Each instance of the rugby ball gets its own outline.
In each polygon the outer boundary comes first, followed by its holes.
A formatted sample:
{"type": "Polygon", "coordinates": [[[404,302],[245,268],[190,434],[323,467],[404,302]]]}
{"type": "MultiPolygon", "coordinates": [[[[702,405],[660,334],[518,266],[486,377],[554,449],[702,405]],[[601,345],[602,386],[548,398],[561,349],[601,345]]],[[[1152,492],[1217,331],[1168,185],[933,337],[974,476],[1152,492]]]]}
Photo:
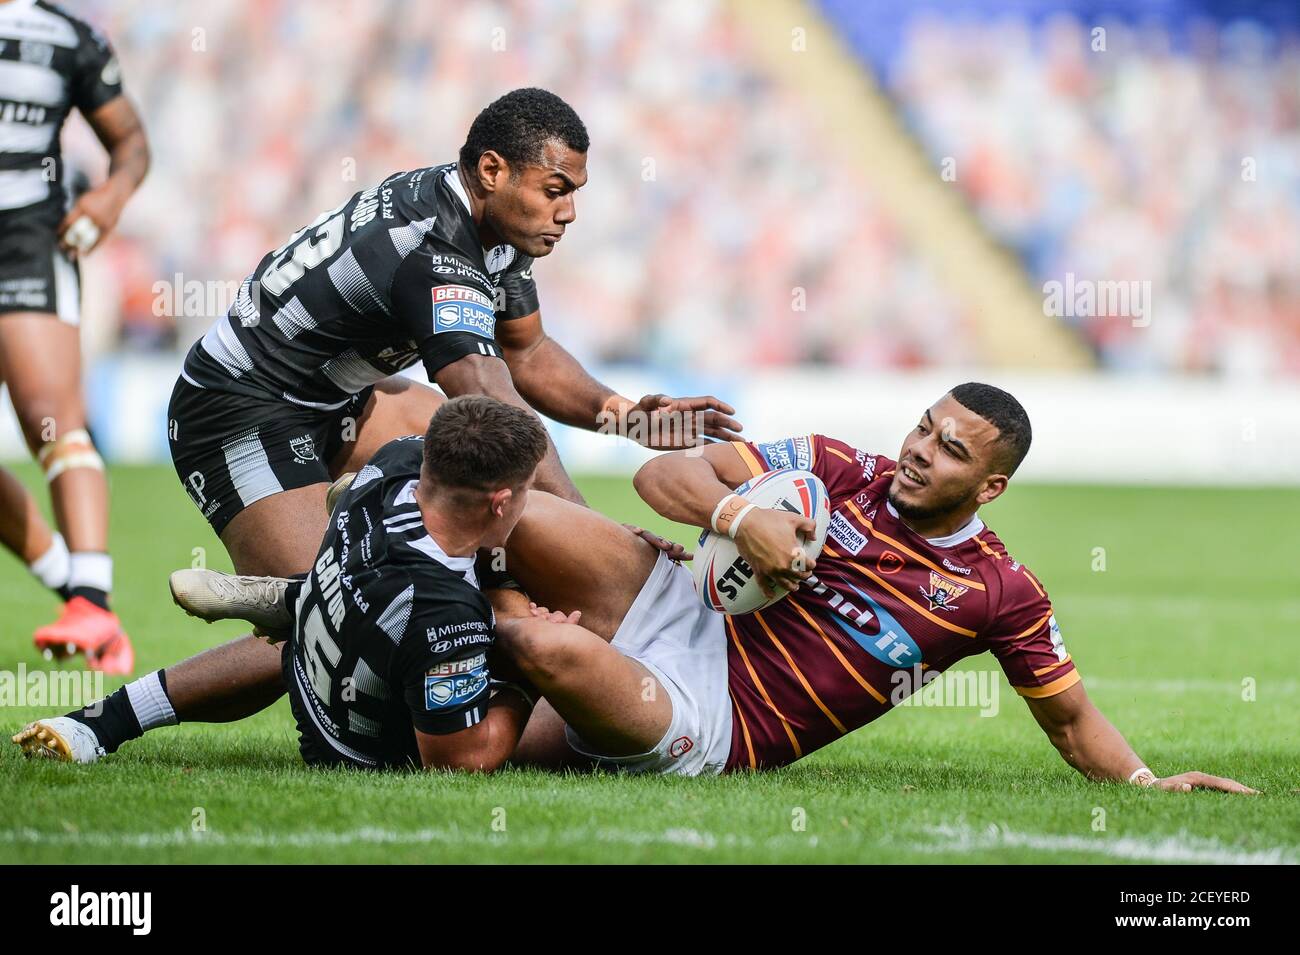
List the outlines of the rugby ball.
{"type": "MultiPolygon", "coordinates": [[[[766,597],[747,562],[740,556],[736,542],[707,528],[701,535],[693,563],[695,588],[704,604],[711,609],[731,615],[751,613],[776,603],[788,594],[778,586],[773,597],[766,597]]],[[[815,520],[816,532],[812,538],[803,543],[803,550],[810,559],[816,559],[820,554],[826,538],[830,519],[829,497],[822,481],[810,472],[796,469],[784,469],[764,473],[737,487],[735,492],[759,507],[783,510],[815,520]]]]}

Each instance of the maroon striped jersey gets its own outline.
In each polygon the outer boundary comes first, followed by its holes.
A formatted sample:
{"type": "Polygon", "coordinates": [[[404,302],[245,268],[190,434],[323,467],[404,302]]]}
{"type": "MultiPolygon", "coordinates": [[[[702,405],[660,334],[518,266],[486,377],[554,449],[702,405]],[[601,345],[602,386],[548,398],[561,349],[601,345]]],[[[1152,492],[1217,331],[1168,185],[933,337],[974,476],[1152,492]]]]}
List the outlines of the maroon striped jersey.
{"type": "Polygon", "coordinates": [[[812,578],[789,596],[762,611],[726,618],[734,734],[727,769],[770,767],[790,763],[880,716],[963,658],[988,651],[997,659],[1013,688],[1024,697],[1055,696],[1081,679],[1063,644],[1046,590],[1028,569],[1014,559],[978,516],[947,538],[927,539],[908,529],[886,499],[896,462],[819,434],[763,444],[733,443],[754,475],[782,467],[810,470],[824,482],[832,504],[829,533],[812,578]]]}

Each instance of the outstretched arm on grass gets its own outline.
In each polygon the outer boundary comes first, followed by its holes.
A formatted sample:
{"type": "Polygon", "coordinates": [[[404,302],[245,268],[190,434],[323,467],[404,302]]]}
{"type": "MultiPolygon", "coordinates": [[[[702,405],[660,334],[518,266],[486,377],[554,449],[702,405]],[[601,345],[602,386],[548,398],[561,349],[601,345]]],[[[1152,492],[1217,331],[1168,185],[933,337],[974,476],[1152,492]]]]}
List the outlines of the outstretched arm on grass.
{"type": "Polygon", "coordinates": [[[1132,749],[1122,735],[1100,712],[1087,696],[1081,682],[1066,690],[1048,698],[1025,698],[1032,714],[1065,761],[1089,779],[1099,781],[1124,781],[1180,792],[1188,792],[1194,789],[1208,789],[1253,795],[1258,792],[1234,780],[1194,771],[1161,778],[1150,771],[1132,749]]]}

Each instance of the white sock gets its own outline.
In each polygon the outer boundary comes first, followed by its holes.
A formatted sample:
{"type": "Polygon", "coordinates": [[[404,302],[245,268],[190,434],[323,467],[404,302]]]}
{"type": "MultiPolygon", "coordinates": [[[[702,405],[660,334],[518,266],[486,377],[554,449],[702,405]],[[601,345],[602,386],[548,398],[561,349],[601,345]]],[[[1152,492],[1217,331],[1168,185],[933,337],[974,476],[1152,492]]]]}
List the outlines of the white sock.
{"type": "Polygon", "coordinates": [[[31,573],[47,587],[54,591],[67,585],[70,575],[70,557],[64,540],[60,534],[54,533],[51,545],[42,555],[28,565],[31,573]]]}
{"type": "Polygon", "coordinates": [[[179,721],[158,677],[158,670],[140,679],[129,683],[125,687],[129,701],[142,730],[147,731],[160,726],[176,725],[179,721]]]}
{"type": "Polygon", "coordinates": [[[91,588],[109,593],[112,589],[112,559],[107,553],[89,552],[72,552],[70,556],[70,566],[67,585],[72,590],[82,587],[91,588]]]}

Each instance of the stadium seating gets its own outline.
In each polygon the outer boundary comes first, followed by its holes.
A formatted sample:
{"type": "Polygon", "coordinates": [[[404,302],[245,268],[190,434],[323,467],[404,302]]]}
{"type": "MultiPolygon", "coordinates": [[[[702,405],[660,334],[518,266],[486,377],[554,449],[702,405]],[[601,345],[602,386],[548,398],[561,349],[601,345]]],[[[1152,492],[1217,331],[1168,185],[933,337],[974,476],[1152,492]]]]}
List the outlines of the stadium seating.
{"type": "MultiPolygon", "coordinates": [[[[89,266],[90,316],[113,330],[102,346],[184,348],[214,316],[189,310],[174,323],[156,281],[236,281],[294,228],[388,171],[450,159],[477,107],[516,84],[546,85],[574,101],[593,129],[592,184],[579,199],[579,221],[560,252],[539,268],[546,322],[588,362],[633,362],[688,373],[717,373],[722,354],[701,344],[725,338],[740,345],[726,359],[764,368],[813,364],[900,369],[961,364],[979,341],[973,309],[880,202],[889,185],[871,180],[850,156],[824,154],[823,132],[796,90],[768,72],[734,19],[739,5],[689,1],[646,4],[577,0],[486,6],[409,4],[396,31],[383,28],[387,0],[336,3],[337,17],[307,16],[310,5],[282,2],[241,5],[100,0],[80,5],[113,36],[149,126],[156,159],[148,185],[129,207],[117,238],[89,266]],[[678,51],[670,69],[656,51],[678,51]]],[[[1054,4],[1076,12],[1040,17],[1037,3],[967,2],[941,20],[926,13],[935,5],[821,0],[820,9],[882,83],[932,163],[955,158],[958,187],[992,237],[1017,253],[1031,287],[1064,274],[1149,278],[1157,317],[1149,329],[1105,316],[1069,320],[1108,368],[1300,376],[1300,65],[1293,14],[1271,4],[1267,29],[1217,17],[1215,3],[1192,26],[1173,23],[1186,4],[1156,3],[1140,26],[1109,16],[1103,3],[1054,4]],[[1105,54],[1090,50],[1094,21],[1108,30],[1105,54]]]]}
{"type": "Polygon", "coordinates": [[[1300,6],[1279,3],[1163,2],[1136,5],[1082,0],[1014,5],[988,0],[909,4],[905,16],[898,5],[823,0],[822,7],[871,68],[879,73],[934,163],[953,157],[959,186],[992,233],[1017,252],[1040,283],[1065,275],[1150,280],[1155,319],[1147,328],[1103,314],[1076,321],[1108,368],[1219,373],[1247,378],[1300,372],[1300,6]],[[1251,20],[1236,19],[1248,5],[1251,20]]]}

